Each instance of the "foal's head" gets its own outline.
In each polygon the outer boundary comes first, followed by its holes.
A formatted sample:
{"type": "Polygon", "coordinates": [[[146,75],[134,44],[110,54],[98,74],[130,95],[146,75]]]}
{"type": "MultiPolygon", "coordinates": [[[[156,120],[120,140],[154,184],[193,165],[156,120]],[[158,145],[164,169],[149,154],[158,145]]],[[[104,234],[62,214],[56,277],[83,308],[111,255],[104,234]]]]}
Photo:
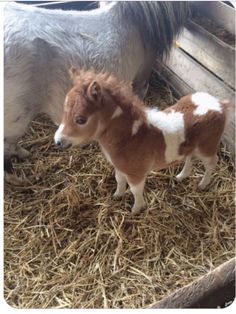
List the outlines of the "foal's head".
{"type": "Polygon", "coordinates": [[[82,70],[80,71],[72,67],[70,71],[74,86],[68,93],[65,100],[62,121],[54,137],[55,143],[63,148],[66,148],[72,145],[77,145],[94,138],[99,128],[99,115],[102,99],[102,88],[97,79],[95,72],[91,71],[86,72],[82,70]]]}

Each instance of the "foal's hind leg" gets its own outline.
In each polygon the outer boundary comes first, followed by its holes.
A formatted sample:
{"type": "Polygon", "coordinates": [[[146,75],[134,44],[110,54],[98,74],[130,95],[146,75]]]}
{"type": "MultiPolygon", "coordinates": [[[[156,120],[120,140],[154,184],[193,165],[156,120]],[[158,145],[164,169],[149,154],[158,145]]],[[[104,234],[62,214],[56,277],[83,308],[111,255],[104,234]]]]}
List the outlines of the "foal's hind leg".
{"type": "Polygon", "coordinates": [[[176,177],[177,180],[180,181],[181,181],[189,176],[191,172],[192,168],[192,155],[190,155],[186,158],[184,166],[182,170],[176,177]]]}
{"type": "Polygon", "coordinates": [[[203,163],[205,168],[205,172],[203,177],[198,186],[199,186],[200,189],[205,189],[208,184],[210,183],[211,175],[215,168],[217,164],[218,160],[218,157],[215,153],[215,155],[208,157],[203,156],[199,156],[199,157],[203,163]]]}
{"type": "Polygon", "coordinates": [[[119,170],[115,169],[115,176],[117,183],[117,188],[113,196],[116,198],[119,198],[123,196],[125,192],[126,188],[127,181],[125,175],[121,172],[119,170]]]}
{"type": "Polygon", "coordinates": [[[134,214],[135,215],[139,213],[141,209],[145,207],[146,205],[143,195],[144,188],[146,177],[140,178],[139,179],[128,176],[127,175],[127,180],[130,187],[132,193],[134,197],[134,204],[131,210],[132,214],[134,214]]]}

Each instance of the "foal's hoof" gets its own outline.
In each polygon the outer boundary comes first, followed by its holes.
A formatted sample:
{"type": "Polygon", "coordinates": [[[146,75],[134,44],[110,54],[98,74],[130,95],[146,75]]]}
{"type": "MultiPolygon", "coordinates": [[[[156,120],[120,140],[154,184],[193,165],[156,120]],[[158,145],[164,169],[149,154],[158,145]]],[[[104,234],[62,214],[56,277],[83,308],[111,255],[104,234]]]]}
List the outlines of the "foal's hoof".
{"type": "Polygon", "coordinates": [[[179,182],[181,182],[184,178],[181,174],[177,174],[179,175],[176,175],[175,179],[179,182]]]}
{"type": "Polygon", "coordinates": [[[198,188],[201,190],[206,190],[204,189],[208,188],[209,184],[210,184],[211,180],[204,180],[204,178],[203,178],[198,185],[198,188]]]}
{"type": "Polygon", "coordinates": [[[141,211],[143,207],[138,208],[134,208],[134,206],[131,211],[131,214],[135,216],[136,215],[140,214],[141,211]]]}
{"type": "Polygon", "coordinates": [[[145,202],[142,206],[136,207],[138,206],[133,206],[131,210],[132,215],[136,215],[140,214],[141,210],[145,208],[146,206],[145,202]]]}
{"type": "Polygon", "coordinates": [[[119,193],[115,192],[113,195],[113,199],[117,200],[121,200],[124,194],[119,193]]]}
{"type": "Polygon", "coordinates": [[[188,175],[184,175],[180,173],[179,174],[175,176],[175,178],[178,182],[182,182],[183,180],[188,178],[189,176],[188,175]]]}
{"type": "Polygon", "coordinates": [[[204,190],[207,188],[208,184],[209,183],[206,184],[201,182],[198,184],[198,188],[203,191],[204,190]]]}

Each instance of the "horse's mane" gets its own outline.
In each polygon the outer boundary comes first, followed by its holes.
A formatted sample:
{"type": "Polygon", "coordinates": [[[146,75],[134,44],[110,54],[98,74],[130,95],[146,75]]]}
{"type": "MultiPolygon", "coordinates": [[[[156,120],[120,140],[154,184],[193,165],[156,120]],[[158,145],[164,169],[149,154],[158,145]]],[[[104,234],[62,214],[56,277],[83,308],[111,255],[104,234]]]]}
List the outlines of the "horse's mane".
{"type": "Polygon", "coordinates": [[[174,38],[178,35],[190,16],[190,6],[188,1],[119,1],[113,8],[113,10],[117,10],[117,13],[131,21],[139,30],[144,46],[145,46],[149,43],[156,48],[160,57],[167,56],[171,48],[174,38]]]}

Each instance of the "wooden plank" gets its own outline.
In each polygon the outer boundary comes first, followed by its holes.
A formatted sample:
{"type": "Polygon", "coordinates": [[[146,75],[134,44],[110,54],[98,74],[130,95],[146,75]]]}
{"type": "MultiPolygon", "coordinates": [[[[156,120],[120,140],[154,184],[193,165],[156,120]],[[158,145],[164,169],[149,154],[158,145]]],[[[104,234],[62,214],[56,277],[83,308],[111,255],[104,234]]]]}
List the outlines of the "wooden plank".
{"type": "Polygon", "coordinates": [[[161,72],[158,72],[159,75],[171,88],[178,96],[179,98],[185,95],[196,92],[193,89],[177,75],[171,70],[167,67],[163,67],[161,72]]]}
{"type": "Polygon", "coordinates": [[[235,35],[235,8],[228,5],[220,1],[195,1],[192,3],[193,9],[194,9],[198,10],[201,14],[211,19],[217,24],[221,26],[227,30],[231,33],[235,35]]]}
{"type": "Polygon", "coordinates": [[[33,5],[33,6],[45,8],[50,9],[54,9],[73,10],[91,10],[97,8],[98,8],[98,1],[39,1],[31,3],[31,1],[22,1],[22,3],[29,4],[33,5]]]}
{"type": "Polygon", "coordinates": [[[188,28],[185,28],[179,39],[177,44],[185,51],[192,56],[198,61],[212,72],[219,77],[233,88],[235,87],[235,49],[225,43],[195,23],[190,21],[188,28]]]}
{"type": "Polygon", "coordinates": [[[221,81],[206,69],[179,48],[173,48],[169,59],[166,63],[167,68],[168,68],[173,72],[185,82],[195,91],[200,91],[207,92],[221,99],[229,99],[233,104],[235,101],[235,94],[233,90],[221,81]]]}
{"type": "Polygon", "coordinates": [[[227,305],[227,303],[233,301],[235,297],[235,258],[232,259],[217,267],[216,269],[202,277],[196,280],[192,283],[176,291],[155,304],[152,308],[217,308],[218,306],[223,307],[227,305]]]}

